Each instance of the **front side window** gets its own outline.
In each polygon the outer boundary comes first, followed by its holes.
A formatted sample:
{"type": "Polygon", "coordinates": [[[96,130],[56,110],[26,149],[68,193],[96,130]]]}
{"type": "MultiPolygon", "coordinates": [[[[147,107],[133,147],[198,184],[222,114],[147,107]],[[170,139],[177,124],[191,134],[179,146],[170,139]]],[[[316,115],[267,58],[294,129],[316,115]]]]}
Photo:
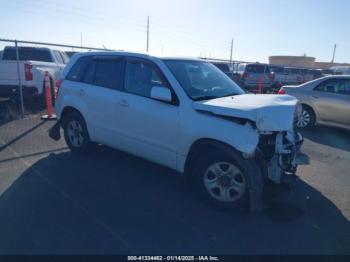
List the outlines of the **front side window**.
{"type": "Polygon", "coordinates": [[[157,86],[162,86],[169,87],[169,85],[165,79],[156,66],[148,62],[143,61],[139,60],[133,60],[129,61],[128,60],[126,75],[125,91],[134,94],[146,97],[151,97],[151,91],[152,87],[157,86]]]}
{"type": "Polygon", "coordinates": [[[203,61],[181,60],[163,60],[188,95],[194,100],[200,100],[216,98],[227,96],[242,94],[245,92],[219,69],[211,63],[203,61]]]}

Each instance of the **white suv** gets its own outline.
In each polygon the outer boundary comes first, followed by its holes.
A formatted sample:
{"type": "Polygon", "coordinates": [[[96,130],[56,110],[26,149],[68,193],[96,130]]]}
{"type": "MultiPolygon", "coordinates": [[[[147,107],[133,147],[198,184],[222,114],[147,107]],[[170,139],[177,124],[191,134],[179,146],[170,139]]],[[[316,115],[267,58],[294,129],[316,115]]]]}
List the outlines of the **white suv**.
{"type": "Polygon", "coordinates": [[[296,98],[286,95],[259,95],[247,94],[218,68],[208,62],[197,59],[158,58],[143,54],[119,52],[93,52],[74,55],[66,67],[57,87],[58,95],[55,108],[59,121],[50,131],[50,136],[58,141],[61,127],[63,127],[66,143],[73,152],[86,153],[93,143],[104,144],[139,156],[176,170],[188,176],[199,193],[208,200],[222,207],[235,207],[250,200],[252,210],[258,207],[265,180],[269,179],[280,184],[287,175],[294,175],[297,167],[296,156],[302,142],[300,134],[294,132],[294,122],[299,107],[296,98]]]}

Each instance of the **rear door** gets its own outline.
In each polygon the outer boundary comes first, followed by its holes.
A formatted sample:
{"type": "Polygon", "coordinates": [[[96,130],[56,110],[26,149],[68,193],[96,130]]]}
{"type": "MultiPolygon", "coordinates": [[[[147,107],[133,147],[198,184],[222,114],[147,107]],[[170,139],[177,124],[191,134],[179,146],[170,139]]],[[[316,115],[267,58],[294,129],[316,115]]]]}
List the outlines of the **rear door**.
{"type": "Polygon", "coordinates": [[[350,112],[350,85],[349,80],[337,78],[333,78],[324,81],[314,88],[312,92],[311,100],[318,115],[319,120],[322,121],[332,122],[337,124],[348,125],[350,121],[349,122],[350,112]]]}
{"type": "Polygon", "coordinates": [[[86,114],[85,119],[87,123],[90,135],[93,141],[98,142],[112,146],[118,147],[118,134],[117,103],[120,97],[120,90],[123,82],[124,62],[124,58],[116,56],[98,56],[92,58],[89,62],[81,80],[77,94],[86,106],[86,114]]]}

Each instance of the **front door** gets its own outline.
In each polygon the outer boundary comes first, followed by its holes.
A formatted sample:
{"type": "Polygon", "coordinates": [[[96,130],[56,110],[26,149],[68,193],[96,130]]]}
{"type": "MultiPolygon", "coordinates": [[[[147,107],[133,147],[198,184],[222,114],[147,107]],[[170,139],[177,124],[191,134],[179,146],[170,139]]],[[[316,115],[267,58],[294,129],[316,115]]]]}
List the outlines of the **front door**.
{"type": "Polygon", "coordinates": [[[151,98],[151,88],[154,86],[162,86],[171,88],[168,82],[157,66],[151,62],[147,60],[132,58],[127,59],[124,89],[118,103],[118,113],[120,121],[120,130],[122,138],[123,150],[128,151],[132,153],[167,166],[172,168],[176,168],[176,158],[178,146],[177,140],[179,136],[179,108],[177,102],[169,103],[155,100],[151,98]]]}

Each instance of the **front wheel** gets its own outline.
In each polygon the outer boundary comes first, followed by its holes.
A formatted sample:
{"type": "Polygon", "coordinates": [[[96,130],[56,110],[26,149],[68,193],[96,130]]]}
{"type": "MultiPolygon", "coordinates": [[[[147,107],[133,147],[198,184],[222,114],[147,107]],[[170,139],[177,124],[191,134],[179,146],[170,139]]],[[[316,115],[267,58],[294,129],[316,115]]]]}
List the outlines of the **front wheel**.
{"type": "Polygon", "coordinates": [[[67,115],[63,120],[63,124],[64,134],[65,140],[69,148],[74,152],[85,154],[89,152],[91,147],[91,143],[87,128],[85,122],[83,118],[80,114],[76,112],[72,112],[67,115]]]}
{"type": "Polygon", "coordinates": [[[235,156],[229,155],[224,152],[215,150],[210,152],[206,153],[199,157],[195,164],[192,176],[194,183],[194,185],[199,194],[207,200],[216,206],[226,208],[234,208],[248,203],[248,177],[239,161],[235,156]]]}

